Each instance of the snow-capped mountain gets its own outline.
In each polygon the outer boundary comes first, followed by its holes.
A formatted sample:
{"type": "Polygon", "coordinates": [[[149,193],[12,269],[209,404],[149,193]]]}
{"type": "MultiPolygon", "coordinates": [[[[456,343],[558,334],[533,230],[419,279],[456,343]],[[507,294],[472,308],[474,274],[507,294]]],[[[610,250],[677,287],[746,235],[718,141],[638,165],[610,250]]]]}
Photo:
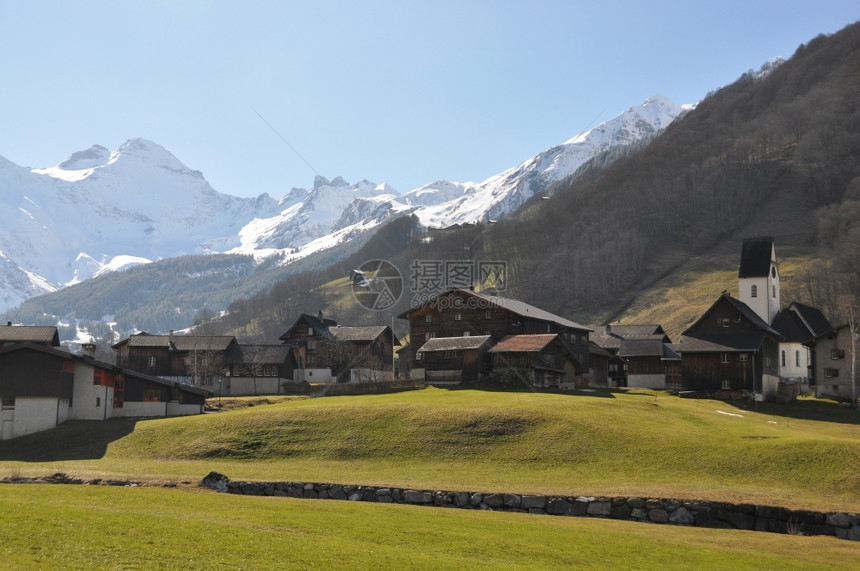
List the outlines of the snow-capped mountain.
{"type": "Polygon", "coordinates": [[[613,146],[626,145],[660,131],[683,112],[685,108],[659,95],[588,131],[480,183],[437,181],[402,195],[388,185],[364,181],[351,184],[338,177],[330,181],[318,175],[311,189],[294,188],[279,201],[264,193],[256,198],[240,198],[216,192],[199,172],[188,168],[161,145],[142,139],[132,139],[113,152],[99,145],[77,152],[54,167],[31,169],[19,167],[0,156],[0,204],[7,216],[0,230],[0,310],[11,308],[29,297],[65,287],[103,273],[162,258],[214,252],[249,253],[259,260],[277,254],[285,263],[352,239],[397,216],[414,213],[425,226],[438,227],[503,217],[551,184],[571,174],[586,161],[613,146]]]}

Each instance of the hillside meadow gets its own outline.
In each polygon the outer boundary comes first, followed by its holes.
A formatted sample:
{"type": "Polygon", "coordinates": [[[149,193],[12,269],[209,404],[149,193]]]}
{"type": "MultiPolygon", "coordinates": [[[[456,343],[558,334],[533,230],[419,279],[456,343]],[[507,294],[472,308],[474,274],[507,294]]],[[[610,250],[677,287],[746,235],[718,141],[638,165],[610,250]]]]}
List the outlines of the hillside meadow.
{"type": "Polygon", "coordinates": [[[213,469],[233,479],[330,482],[426,489],[571,495],[624,495],[745,502],[805,509],[860,512],[860,414],[830,402],[802,399],[790,405],[748,403],[745,408],[720,401],[687,399],[651,391],[558,393],[427,389],[392,394],[301,399],[185,418],[64,423],[59,429],[0,443],[0,476],[34,476],[62,472],[76,476],[195,483],[213,469]]]}

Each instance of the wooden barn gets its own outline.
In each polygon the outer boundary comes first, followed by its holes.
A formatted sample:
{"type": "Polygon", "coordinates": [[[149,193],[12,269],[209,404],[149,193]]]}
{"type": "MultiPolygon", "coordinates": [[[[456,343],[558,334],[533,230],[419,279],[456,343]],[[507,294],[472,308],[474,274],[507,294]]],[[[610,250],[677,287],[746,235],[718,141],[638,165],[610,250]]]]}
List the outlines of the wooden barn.
{"type": "Polygon", "coordinates": [[[493,344],[490,334],[480,336],[442,337],[428,339],[418,350],[416,354],[424,374],[424,382],[435,385],[479,382],[488,373],[488,363],[485,357],[487,352],[493,344]]]}
{"type": "Polygon", "coordinates": [[[536,387],[549,387],[560,388],[566,385],[572,386],[579,364],[568,347],[557,334],[512,335],[504,338],[489,350],[492,361],[491,377],[493,381],[508,384],[526,383],[536,387]]]}

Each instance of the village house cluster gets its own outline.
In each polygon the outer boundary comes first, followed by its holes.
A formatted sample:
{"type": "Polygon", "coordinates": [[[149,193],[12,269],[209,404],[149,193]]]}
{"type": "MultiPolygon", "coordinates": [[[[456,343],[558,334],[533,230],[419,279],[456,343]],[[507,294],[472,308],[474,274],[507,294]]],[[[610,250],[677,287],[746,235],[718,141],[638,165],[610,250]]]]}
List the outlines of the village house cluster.
{"type": "Polygon", "coordinates": [[[439,386],[478,383],[562,389],[581,387],[639,387],[710,396],[743,396],[760,400],[787,401],[814,388],[816,396],[847,400],[855,399],[851,384],[852,353],[849,325],[832,326],[819,310],[796,302],[781,308],[779,268],[774,243],[770,236],[744,239],[738,273],[738,299],[725,292],[674,343],[659,324],[610,324],[589,328],[523,302],[465,288],[452,288],[397,316],[409,322],[409,342],[401,345],[390,326],[341,326],[322,314],[302,314],[279,339],[280,344],[240,344],[233,336],[135,334],[114,345],[116,363],[110,364],[60,348],[56,327],[0,326],[0,439],[8,439],[57,426],[68,419],[104,419],[121,416],[146,417],[202,413],[206,397],[291,393],[311,384],[402,380],[439,386]]]}

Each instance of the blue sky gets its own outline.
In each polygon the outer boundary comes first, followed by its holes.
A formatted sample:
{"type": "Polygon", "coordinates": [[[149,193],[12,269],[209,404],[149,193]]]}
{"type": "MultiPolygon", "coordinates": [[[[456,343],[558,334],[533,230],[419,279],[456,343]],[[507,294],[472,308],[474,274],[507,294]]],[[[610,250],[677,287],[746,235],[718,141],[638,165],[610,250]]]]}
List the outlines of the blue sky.
{"type": "Polygon", "coordinates": [[[659,93],[681,103],[694,102],[775,56],[790,57],[798,46],[821,33],[833,33],[860,18],[858,1],[581,1],[575,0],[469,1],[317,1],[225,2],[199,0],[101,1],[0,0],[0,155],[22,166],[48,167],[96,143],[114,150],[129,138],[144,137],[162,145],[224,193],[251,197],[266,192],[279,199],[293,187],[311,187],[315,175],[388,183],[403,193],[435,180],[482,181],[659,93]]]}

